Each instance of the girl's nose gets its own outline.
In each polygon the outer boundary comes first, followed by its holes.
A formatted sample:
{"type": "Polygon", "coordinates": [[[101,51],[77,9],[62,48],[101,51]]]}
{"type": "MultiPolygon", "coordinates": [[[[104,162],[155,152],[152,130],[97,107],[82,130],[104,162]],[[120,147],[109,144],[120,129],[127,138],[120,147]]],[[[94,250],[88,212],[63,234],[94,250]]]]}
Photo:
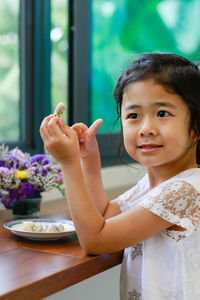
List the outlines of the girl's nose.
{"type": "Polygon", "coordinates": [[[157,130],[155,122],[152,118],[148,117],[146,117],[141,124],[141,126],[139,131],[139,135],[144,137],[145,136],[152,136],[157,134],[157,130]]]}

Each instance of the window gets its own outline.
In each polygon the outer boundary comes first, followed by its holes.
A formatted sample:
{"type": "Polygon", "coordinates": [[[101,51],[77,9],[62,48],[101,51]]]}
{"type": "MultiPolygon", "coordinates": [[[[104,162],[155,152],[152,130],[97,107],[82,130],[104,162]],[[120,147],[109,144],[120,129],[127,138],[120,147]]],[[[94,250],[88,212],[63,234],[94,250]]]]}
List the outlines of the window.
{"type": "Polygon", "coordinates": [[[50,31],[51,27],[50,12],[50,1],[26,0],[20,0],[19,28],[20,44],[19,50],[20,60],[20,137],[17,144],[24,150],[33,153],[43,151],[43,145],[40,137],[39,130],[40,124],[43,117],[51,112],[51,95],[50,91],[51,83],[51,69],[50,58],[51,52],[50,31]]]}
{"type": "MultiPolygon", "coordinates": [[[[187,1],[182,0],[170,0],[158,1],[150,0],[146,1],[134,0],[92,0],[91,5],[92,14],[91,29],[92,34],[91,41],[91,108],[90,113],[92,122],[100,116],[104,116],[104,123],[101,127],[101,132],[104,133],[110,129],[115,119],[114,111],[115,107],[112,94],[115,82],[119,75],[126,67],[131,60],[131,56],[135,53],[149,52],[158,51],[173,52],[186,56],[190,59],[195,60],[200,59],[198,55],[200,48],[200,40],[198,36],[199,26],[200,2],[191,0],[187,1]]],[[[118,131],[119,127],[114,130],[118,131]]]]}
{"type": "Polygon", "coordinates": [[[0,73],[0,140],[4,140],[17,142],[19,138],[20,134],[19,120],[20,118],[19,103],[19,82],[20,78],[19,67],[19,55],[18,51],[19,43],[18,35],[19,11],[19,0],[2,0],[0,3],[0,68],[1,72],[0,73]]]}
{"type": "Polygon", "coordinates": [[[163,0],[158,1],[150,0],[91,0],[91,21],[90,25],[91,31],[91,55],[90,102],[89,119],[92,123],[96,118],[102,117],[104,121],[100,129],[100,138],[101,142],[106,141],[102,148],[102,152],[109,161],[113,155],[110,151],[112,146],[108,138],[109,132],[112,130],[114,142],[117,138],[117,133],[120,129],[119,123],[112,129],[113,124],[116,117],[113,93],[114,86],[117,79],[120,74],[128,65],[131,62],[133,54],[145,52],[161,51],[164,52],[174,52],[193,60],[200,60],[199,16],[200,14],[200,1],[190,0],[163,0]]]}
{"type": "Polygon", "coordinates": [[[120,130],[119,122],[112,128],[116,117],[113,91],[116,80],[131,60],[134,53],[157,51],[175,52],[195,61],[199,59],[200,45],[199,28],[200,2],[195,0],[162,0],[158,1],[150,0],[133,0],[44,0],[0,0],[0,7],[1,24],[0,31],[0,65],[1,69],[0,94],[0,141],[13,146],[17,145],[24,150],[34,153],[43,151],[43,145],[39,132],[40,123],[44,116],[52,112],[58,102],[65,102],[68,108],[66,120],[69,124],[77,122],[84,122],[89,126],[96,118],[103,117],[104,121],[99,131],[98,136],[103,165],[107,165],[118,162],[116,151],[116,143],[120,130]]]}
{"type": "MultiPolygon", "coordinates": [[[[67,86],[68,78],[68,59],[67,55],[68,51],[68,9],[69,11],[68,4],[69,6],[68,0],[51,0],[51,30],[50,34],[51,42],[51,91],[52,111],[54,111],[58,103],[61,102],[65,103],[68,111],[67,95],[68,97],[68,84],[67,86]]],[[[67,120],[67,112],[64,115],[66,122],[67,120]]]]}

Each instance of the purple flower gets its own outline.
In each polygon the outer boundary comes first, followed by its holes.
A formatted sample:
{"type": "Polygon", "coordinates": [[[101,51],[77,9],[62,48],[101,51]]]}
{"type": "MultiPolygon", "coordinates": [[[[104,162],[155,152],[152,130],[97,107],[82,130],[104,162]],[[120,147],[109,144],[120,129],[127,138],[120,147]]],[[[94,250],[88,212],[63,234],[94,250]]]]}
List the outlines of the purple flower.
{"type": "Polygon", "coordinates": [[[19,189],[18,194],[20,197],[21,198],[32,198],[34,196],[35,186],[35,185],[28,182],[24,182],[26,183],[23,183],[21,189],[19,189]]]}
{"type": "Polygon", "coordinates": [[[42,176],[46,176],[48,173],[48,169],[45,167],[43,167],[41,171],[42,176]]]}
{"type": "Polygon", "coordinates": [[[9,150],[9,148],[4,145],[0,146],[0,202],[7,208],[12,208],[12,204],[13,200],[20,201],[20,199],[28,198],[32,198],[40,195],[44,191],[50,191],[54,187],[58,188],[64,196],[62,189],[63,181],[60,166],[56,164],[53,159],[48,155],[42,154],[38,154],[31,156],[27,153],[23,153],[20,149],[16,148],[9,150]],[[15,176],[20,173],[25,176],[15,176]],[[21,173],[16,171],[25,171],[21,173]]]}
{"type": "Polygon", "coordinates": [[[45,165],[50,163],[50,160],[47,155],[43,154],[37,154],[35,155],[30,158],[30,162],[31,164],[36,163],[36,162],[42,164],[40,165],[45,165]]]}
{"type": "Polygon", "coordinates": [[[3,194],[0,194],[0,202],[2,203],[4,196],[3,194]]]}
{"type": "Polygon", "coordinates": [[[10,154],[6,155],[6,160],[8,160],[7,167],[9,168],[16,167],[14,168],[19,168],[19,159],[12,155],[8,155],[10,154]]]}
{"type": "Polygon", "coordinates": [[[9,195],[10,200],[13,201],[14,199],[18,199],[20,197],[17,197],[17,191],[16,190],[8,189],[9,195]]]}
{"type": "Polygon", "coordinates": [[[4,167],[6,165],[4,160],[0,160],[0,167],[4,167]]]}
{"type": "Polygon", "coordinates": [[[4,206],[6,209],[11,209],[12,207],[12,199],[4,197],[6,196],[2,194],[0,194],[0,201],[4,206]]]}

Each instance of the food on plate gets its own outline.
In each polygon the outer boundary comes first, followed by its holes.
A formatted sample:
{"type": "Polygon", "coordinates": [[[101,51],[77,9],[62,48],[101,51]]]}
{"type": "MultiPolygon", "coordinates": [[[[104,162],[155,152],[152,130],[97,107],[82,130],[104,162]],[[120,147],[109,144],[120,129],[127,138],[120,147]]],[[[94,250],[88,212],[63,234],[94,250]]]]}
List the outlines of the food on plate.
{"type": "Polygon", "coordinates": [[[23,224],[24,225],[23,228],[24,231],[35,232],[50,232],[52,233],[63,232],[65,228],[64,227],[62,224],[58,223],[48,223],[40,222],[24,221],[23,224]]]}
{"type": "Polygon", "coordinates": [[[64,226],[61,224],[51,224],[46,230],[46,232],[60,232],[64,231],[64,226]]]}
{"type": "Polygon", "coordinates": [[[61,118],[62,117],[64,112],[66,109],[66,107],[64,103],[58,103],[58,104],[55,110],[54,115],[56,117],[60,117],[61,118]]]}
{"type": "Polygon", "coordinates": [[[30,222],[26,221],[28,222],[23,222],[24,225],[23,230],[26,231],[33,231],[33,230],[35,226],[34,222],[30,221],[32,222],[30,222]]]}
{"type": "Polygon", "coordinates": [[[33,229],[35,232],[39,232],[43,231],[43,227],[42,224],[37,222],[36,224],[35,222],[35,227],[34,225],[33,229]]]}

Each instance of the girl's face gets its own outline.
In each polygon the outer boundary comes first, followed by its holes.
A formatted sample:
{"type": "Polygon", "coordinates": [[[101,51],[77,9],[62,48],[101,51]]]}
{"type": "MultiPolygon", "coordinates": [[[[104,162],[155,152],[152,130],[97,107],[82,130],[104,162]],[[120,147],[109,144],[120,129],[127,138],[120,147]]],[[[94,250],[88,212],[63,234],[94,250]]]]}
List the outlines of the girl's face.
{"type": "Polygon", "coordinates": [[[186,167],[187,163],[190,164],[195,162],[196,152],[196,147],[190,147],[194,134],[193,132],[189,133],[189,127],[190,115],[187,105],[179,95],[168,92],[163,86],[156,83],[152,79],[137,81],[130,86],[124,94],[121,109],[121,118],[125,147],[129,155],[134,159],[147,167],[172,166],[178,161],[180,166],[186,167]]]}

